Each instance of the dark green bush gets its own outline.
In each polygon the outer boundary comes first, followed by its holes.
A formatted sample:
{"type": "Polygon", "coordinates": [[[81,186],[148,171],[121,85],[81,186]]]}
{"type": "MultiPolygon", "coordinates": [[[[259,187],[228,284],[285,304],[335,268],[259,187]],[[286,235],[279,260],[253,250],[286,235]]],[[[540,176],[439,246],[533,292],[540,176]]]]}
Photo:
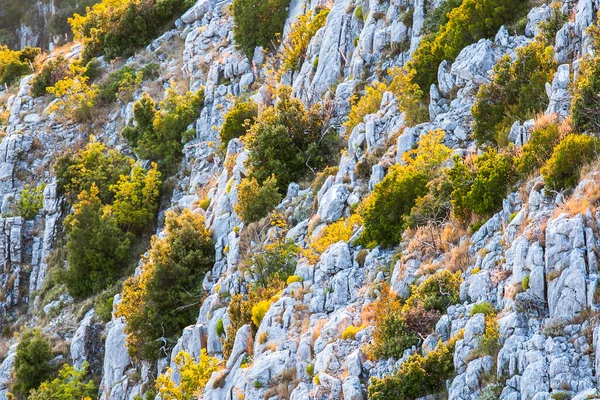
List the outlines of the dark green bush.
{"type": "Polygon", "coordinates": [[[85,381],[88,369],[88,363],[84,362],[82,370],[78,370],[66,363],[59,372],[58,377],[51,381],[43,382],[37,390],[34,390],[28,398],[28,400],[56,400],[79,399],[94,399],[98,391],[92,380],[89,379],[85,381]]]}
{"type": "Polygon", "coordinates": [[[110,73],[107,77],[105,82],[100,85],[99,98],[102,101],[106,104],[110,104],[119,99],[126,103],[130,101],[136,87],[139,86],[143,78],[143,72],[137,72],[132,68],[128,66],[127,66],[110,73]]]}
{"type": "Polygon", "coordinates": [[[122,300],[117,309],[117,315],[126,317],[126,328],[128,349],[130,354],[138,359],[153,360],[167,355],[181,333],[182,329],[196,320],[199,306],[202,301],[202,282],[205,274],[214,266],[214,245],[210,232],[206,229],[204,217],[185,208],[180,216],[168,211],[166,216],[165,231],[165,238],[154,238],[148,254],[144,257],[141,274],[127,279],[122,289],[122,300]]]}
{"type": "MultiPolygon", "coordinates": [[[[529,1],[515,0],[463,0],[461,4],[449,12],[446,17],[447,21],[435,32],[423,37],[410,63],[410,67],[418,72],[413,81],[427,94],[431,85],[436,82],[439,64],[445,60],[454,61],[463,48],[481,39],[494,37],[501,26],[515,21],[528,12],[529,8],[529,1]]],[[[447,6],[449,10],[456,3],[452,3],[447,6]]]]}
{"type": "Polygon", "coordinates": [[[157,163],[162,173],[168,175],[176,171],[182,155],[183,143],[191,139],[196,132],[188,131],[188,127],[199,117],[199,113],[204,101],[204,90],[195,93],[189,92],[181,96],[169,89],[166,99],[159,104],[159,111],[155,103],[149,95],[145,92],[142,98],[134,104],[133,112],[136,126],[128,126],[124,128],[122,134],[140,157],[157,163]]]}
{"type": "Polygon", "coordinates": [[[483,216],[489,216],[498,211],[511,186],[516,182],[517,178],[514,162],[514,157],[510,154],[498,152],[489,148],[485,153],[475,159],[471,164],[467,165],[458,157],[454,158],[455,164],[448,173],[454,189],[451,195],[455,215],[464,222],[469,222],[473,213],[483,216]]]}
{"type": "Polygon", "coordinates": [[[551,156],[541,170],[547,189],[554,190],[561,190],[575,187],[579,181],[581,168],[587,164],[598,158],[598,150],[599,140],[588,135],[572,134],[565,137],[558,145],[551,156]]]}
{"type": "MultiPolygon", "coordinates": [[[[600,125],[600,100],[597,95],[600,91],[600,55],[597,54],[593,56],[588,55],[584,58],[579,68],[573,91],[573,99],[571,105],[571,115],[574,126],[577,131],[581,133],[588,132],[598,132],[600,125]]],[[[593,24],[588,30],[596,48],[600,41],[600,28],[597,24],[593,24]]]]}
{"type": "Polygon", "coordinates": [[[126,266],[130,242],[119,228],[116,221],[111,215],[104,212],[104,207],[98,197],[98,189],[93,184],[89,192],[85,191],[81,192],[74,207],[74,212],[65,219],[65,227],[68,234],[67,251],[68,269],[64,278],[70,294],[75,297],[84,297],[102,291],[114,283],[126,266]]]}
{"type": "Polygon", "coordinates": [[[288,7],[290,0],[234,0],[232,4],[231,9],[234,21],[234,26],[233,30],[236,44],[250,59],[252,57],[256,46],[261,46],[268,49],[274,45],[278,34],[282,33],[284,25],[288,12],[288,7]]]}
{"type": "Polygon", "coordinates": [[[75,39],[84,44],[83,58],[85,62],[103,54],[110,60],[119,57],[124,57],[132,55],[134,51],[146,45],[164,31],[166,26],[194,3],[186,0],[151,0],[142,2],[133,0],[118,1],[112,0],[104,0],[88,9],[85,15],[76,14],[69,20],[75,39]]]}
{"type": "Polygon", "coordinates": [[[451,150],[442,144],[444,132],[439,130],[430,132],[421,139],[418,150],[406,157],[405,164],[397,164],[391,167],[383,181],[376,185],[371,195],[362,202],[358,210],[364,221],[364,230],[359,242],[368,247],[377,244],[384,246],[392,246],[400,242],[403,232],[411,223],[409,216],[418,199],[428,193],[428,181],[434,181],[440,174],[441,167],[450,155],[451,150]]]}
{"type": "Polygon", "coordinates": [[[285,194],[289,183],[300,180],[308,173],[318,170],[335,161],[338,153],[339,139],[334,129],[327,129],[325,119],[322,114],[321,103],[306,110],[302,101],[292,97],[290,87],[281,86],[278,91],[278,101],[275,106],[262,112],[248,132],[245,140],[249,153],[247,164],[249,168],[249,178],[255,178],[260,185],[274,175],[277,180],[279,194],[285,194]]]}
{"type": "Polygon", "coordinates": [[[456,341],[460,338],[460,334],[446,343],[441,343],[425,357],[418,353],[411,356],[403,363],[399,371],[394,374],[382,379],[372,378],[368,390],[369,400],[412,400],[432,394],[436,394],[444,391],[446,382],[454,373],[453,357],[456,341]]]}
{"type": "Polygon", "coordinates": [[[251,99],[237,98],[233,106],[225,115],[223,124],[220,131],[221,147],[225,151],[228,144],[231,139],[241,137],[245,135],[249,128],[254,122],[258,114],[258,108],[255,102],[251,99]]]}
{"type": "Polygon", "coordinates": [[[522,153],[517,162],[517,168],[519,175],[525,177],[529,174],[541,168],[552,155],[554,149],[560,141],[560,133],[558,124],[552,123],[546,126],[534,129],[528,142],[522,148],[522,153]]]}
{"type": "Polygon", "coordinates": [[[39,97],[47,94],[46,88],[53,86],[59,81],[64,78],[70,73],[69,68],[68,61],[61,56],[60,56],[54,60],[51,60],[45,63],[40,72],[35,76],[31,82],[31,94],[35,97],[39,97]]]}
{"type": "Polygon", "coordinates": [[[508,135],[513,124],[516,120],[525,121],[547,107],[548,101],[545,86],[546,82],[551,81],[556,67],[551,46],[547,48],[540,41],[535,41],[530,44],[517,50],[517,57],[514,63],[508,55],[500,59],[494,68],[494,80],[490,84],[481,86],[472,109],[472,114],[475,120],[473,135],[480,145],[486,144],[503,146],[507,144],[508,135]]]}
{"type": "Polygon", "coordinates": [[[98,189],[98,196],[104,205],[112,202],[114,194],[109,188],[118,182],[121,175],[129,175],[131,168],[131,160],[115,149],[109,149],[103,144],[93,139],[83,149],[74,152],[69,152],[58,158],[54,167],[57,180],[57,188],[60,194],[64,194],[72,204],[80,193],[85,190],[89,192],[94,183],[98,189]]]}
{"type": "Polygon", "coordinates": [[[53,358],[52,349],[48,341],[39,330],[33,330],[24,332],[17,347],[14,362],[14,371],[15,381],[12,387],[12,391],[16,394],[26,398],[32,390],[38,388],[40,384],[51,377],[54,371],[50,363],[53,358]]]}

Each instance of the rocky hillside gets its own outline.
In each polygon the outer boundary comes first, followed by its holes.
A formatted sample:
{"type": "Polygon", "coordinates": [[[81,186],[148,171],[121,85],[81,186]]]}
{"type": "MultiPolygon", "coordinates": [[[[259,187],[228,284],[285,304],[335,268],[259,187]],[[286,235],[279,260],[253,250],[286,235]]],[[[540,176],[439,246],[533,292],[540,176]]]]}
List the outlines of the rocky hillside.
{"type": "Polygon", "coordinates": [[[529,400],[600,398],[599,318],[600,170],[597,159],[600,79],[598,4],[596,0],[527,1],[509,0],[337,0],[333,1],[167,0],[144,2],[105,0],[71,23],[76,41],[26,63],[27,50],[0,53],[0,102],[0,213],[0,398],[35,399],[403,399],[427,398],[529,400]]]}

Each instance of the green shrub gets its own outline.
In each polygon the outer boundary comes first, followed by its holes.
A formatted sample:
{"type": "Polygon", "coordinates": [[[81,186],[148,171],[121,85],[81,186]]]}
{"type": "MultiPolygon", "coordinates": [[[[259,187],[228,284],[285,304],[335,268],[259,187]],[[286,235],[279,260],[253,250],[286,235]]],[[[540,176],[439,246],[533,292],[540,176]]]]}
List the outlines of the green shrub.
{"type": "Polygon", "coordinates": [[[130,66],[125,66],[125,67],[110,73],[107,77],[105,82],[100,85],[99,98],[101,100],[106,104],[110,104],[118,99],[127,104],[132,99],[133,93],[143,80],[144,74],[141,70],[137,72],[130,66]]]}
{"type": "MultiPolygon", "coordinates": [[[[463,0],[444,0],[436,7],[432,9],[427,9],[425,20],[423,24],[422,32],[426,34],[430,34],[435,33],[439,31],[440,27],[448,23],[449,15],[452,10],[460,6],[463,0]]],[[[431,3],[427,3],[428,5],[432,5],[431,3]]]]}
{"type": "Polygon", "coordinates": [[[517,162],[517,170],[520,176],[525,177],[543,166],[552,155],[554,149],[560,141],[561,136],[558,125],[559,124],[553,123],[546,126],[534,130],[531,135],[529,140],[522,148],[522,153],[517,162]]]}
{"type": "Polygon", "coordinates": [[[261,113],[246,135],[245,142],[249,152],[247,164],[249,168],[249,178],[255,178],[258,183],[262,184],[274,175],[277,180],[277,186],[280,194],[285,194],[290,183],[294,181],[298,181],[308,173],[319,170],[328,164],[335,162],[338,153],[339,139],[335,130],[327,128],[320,102],[307,110],[301,101],[292,97],[291,88],[281,85],[277,92],[278,100],[274,107],[270,107],[261,113]]]}
{"type": "Polygon", "coordinates": [[[453,357],[456,341],[463,335],[457,335],[446,344],[441,343],[425,357],[418,353],[412,355],[403,363],[398,372],[382,379],[372,378],[368,388],[369,400],[410,400],[437,393],[442,392],[447,379],[451,378],[454,373],[453,357]]]}
{"type": "Polygon", "coordinates": [[[35,59],[40,53],[40,48],[25,47],[22,51],[14,51],[5,46],[0,45],[0,85],[11,85],[17,81],[20,77],[29,73],[32,71],[32,66],[35,59]]]}
{"type": "Polygon", "coordinates": [[[418,150],[406,156],[405,163],[392,166],[383,181],[376,185],[371,195],[362,202],[358,210],[364,221],[364,230],[359,242],[367,246],[378,244],[384,246],[391,246],[400,242],[404,229],[408,226],[407,218],[418,198],[427,194],[427,182],[433,179],[439,175],[441,167],[450,155],[451,150],[442,144],[444,133],[438,130],[430,132],[421,139],[418,150]]]}
{"type": "Polygon", "coordinates": [[[233,31],[236,44],[250,59],[252,57],[256,46],[260,46],[266,49],[271,48],[277,38],[277,35],[282,33],[285,21],[288,11],[289,0],[234,0],[231,6],[234,24],[233,31]]]}
{"type": "Polygon", "coordinates": [[[236,212],[244,222],[249,223],[259,220],[267,216],[270,211],[280,202],[282,198],[277,189],[277,181],[273,175],[260,186],[255,178],[244,178],[238,187],[238,201],[234,207],[236,212]]]}
{"type": "Polygon", "coordinates": [[[177,368],[179,378],[175,383],[173,380],[174,370],[170,367],[156,379],[156,387],[162,399],[190,399],[197,398],[199,393],[203,391],[212,374],[219,370],[220,362],[218,358],[208,355],[207,351],[204,347],[200,353],[198,362],[189,354],[183,350],[178,353],[173,360],[177,368]]]}
{"type": "Polygon", "coordinates": [[[303,278],[301,276],[295,275],[291,275],[287,278],[286,283],[288,285],[292,283],[299,282],[303,282],[303,278]]]}
{"type": "Polygon", "coordinates": [[[429,276],[418,286],[413,288],[410,296],[405,303],[410,308],[418,302],[423,303],[425,310],[435,310],[445,314],[447,308],[451,305],[459,303],[460,299],[460,286],[462,282],[461,272],[453,273],[446,269],[442,269],[434,274],[429,276]]]}
{"type": "Polygon", "coordinates": [[[86,62],[102,54],[109,60],[119,57],[126,57],[132,55],[136,49],[146,46],[152,40],[164,31],[165,26],[194,3],[183,0],[153,0],[142,2],[134,0],[104,0],[87,9],[85,15],[75,14],[69,21],[76,41],[80,42],[84,45],[83,58],[86,62]]]}
{"type": "Polygon", "coordinates": [[[529,289],[530,277],[530,275],[528,275],[523,279],[522,283],[522,287],[523,291],[525,291],[529,289]]]}
{"type": "Polygon", "coordinates": [[[160,181],[160,173],[157,169],[157,165],[153,162],[151,167],[148,171],[144,170],[140,163],[136,163],[133,167],[130,175],[122,175],[117,183],[109,188],[114,194],[114,200],[109,210],[119,227],[126,232],[130,232],[141,233],[154,218],[158,210],[159,203],[160,181]]]}
{"type": "Polygon", "coordinates": [[[525,121],[546,108],[549,102],[544,85],[552,79],[556,66],[553,56],[553,50],[537,40],[530,44],[516,50],[517,57],[514,63],[508,55],[500,59],[494,68],[494,78],[492,83],[481,86],[472,109],[472,114],[475,120],[473,134],[479,144],[506,145],[509,132],[515,120],[525,121]]]}
{"type": "Polygon", "coordinates": [[[85,73],[85,68],[77,66],[75,63],[69,64],[69,73],[62,79],[58,81],[52,86],[46,88],[46,91],[52,94],[56,97],[56,101],[50,104],[47,113],[56,113],[63,119],[67,121],[84,122],[90,122],[98,102],[98,85],[94,84],[88,84],[90,78],[85,73]]]}
{"type": "Polygon", "coordinates": [[[235,138],[244,136],[249,128],[254,122],[258,114],[258,107],[254,101],[248,98],[244,98],[238,97],[229,111],[225,114],[223,124],[220,133],[221,147],[223,151],[226,150],[229,141],[235,138]]]}
{"type": "MultiPolygon", "coordinates": [[[[571,104],[571,115],[574,127],[579,133],[590,132],[597,132],[599,126],[597,121],[600,120],[600,100],[597,95],[600,91],[600,55],[597,54],[593,56],[589,55],[584,57],[579,67],[573,90],[573,98],[571,104]]],[[[600,41],[600,28],[597,24],[593,24],[588,30],[589,35],[593,38],[594,45],[597,46],[600,41]]]]}
{"type": "Polygon", "coordinates": [[[43,193],[45,188],[45,184],[43,183],[39,185],[34,189],[31,189],[29,184],[25,185],[20,198],[17,203],[17,207],[18,215],[22,217],[26,220],[31,220],[35,218],[39,211],[43,206],[43,193]]]}
{"type": "Polygon", "coordinates": [[[353,14],[356,19],[362,22],[364,19],[362,5],[358,5],[355,9],[353,14]]]}
{"type": "Polygon", "coordinates": [[[110,190],[111,185],[116,185],[122,175],[129,175],[131,167],[130,159],[123,155],[117,149],[109,149],[93,137],[84,149],[73,152],[68,152],[57,159],[54,168],[57,180],[57,189],[60,194],[64,194],[72,204],[83,190],[89,192],[94,183],[98,189],[98,196],[104,205],[111,203],[114,197],[114,192],[110,190]]]}
{"type": "Polygon", "coordinates": [[[586,135],[572,134],[565,137],[554,150],[553,154],[541,170],[542,175],[547,188],[551,190],[561,190],[575,187],[579,181],[581,168],[597,158],[597,148],[599,143],[597,139],[586,135]]]}
{"type": "Polygon", "coordinates": [[[485,314],[486,316],[497,313],[495,308],[491,303],[487,302],[481,302],[483,303],[478,303],[474,305],[470,313],[471,317],[477,314],[485,314]]]}
{"type": "Polygon", "coordinates": [[[470,222],[472,212],[482,216],[490,216],[501,208],[502,202],[510,188],[516,181],[517,177],[514,164],[514,158],[511,154],[501,153],[489,148],[485,153],[479,156],[469,165],[465,164],[459,157],[455,157],[453,166],[448,172],[453,189],[451,196],[455,215],[464,222],[470,222]]]}
{"type": "Polygon", "coordinates": [[[109,213],[105,213],[104,208],[98,196],[98,189],[93,183],[89,192],[84,190],[80,194],[77,202],[74,206],[74,212],[65,219],[64,224],[68,235],[67,250],[68,269],[64,279],[70,294],[75,297],[82,297],[102,291],[114,283],[126,266],[130,243],[129,239],[120,230],[115,219],[109,213]]]}
{"type": "Polygon", "coordinates": [[[292,242],[287,240],[282,236],[274,237],[272,242],[263,245],[258,248],[253,250],[250,260],[251,265],[250,269],[256,281],[256,284],[261,286],[265,289],[269,287],[275,282],[284,282],[294,273],[296,266],[296,258],[299,248],[292,242]]]}
{"type": "Polygon", "coordinates": [[[112,318],[113,304],[114,296],[121,292],[121,284],[116,284],[98,294],[94,301],[94,305],[95,313],[103,322],[108,323],[112,318]]]}
{"type": "Polygon", "coordinates": [[[204,90],[195,93],[189,92],[182,96],[172,90],[168,90],[166,99],[159,104],[159,111],[157,111],[155,103],[149,95],[145,92],[142,98],[134,104],[133,113],[136,126],[125,127],[122,134],[140,157],[157,163],[162,173],[168,175],[176,170],[182,155],[183,143],[189,140],[196,132],[187,132],[188,126],[199,117],[199,113],[204,101],[204,90]]]}
{"type": "MultiPolygon", "coordinates": [[[[529,10],[529,1],[513,0],[465,0],[457,7],[452,9],[446,16],[447,20],[436,32],[423,37],[418,47],[415,51],[409,64],[409,68],[414,69],[417,73],[413,81],[424,91],[428,93],[431,84],[436,83],[439,64],[445,60],[454,61],[463,48],[481,39],[494,37],[501,26],[509,24],[519,19],[521,15],[525,15],[529,10]]],[[[456,4],[450,4],[450,8],[456,4]]]]}
{"type": "Polygon", "coordinates": [[[31,94],[35,97],[39,97],[47,94],[47,88],[55,85],[59,81],[68,76],[70,72],[69,68],[68,61],[61,56],[60,56],[55,59],[46,62],[39,73],[35,75],[31,82],[31,94]]]}
{"type": "Polygon", "coordinates": [[[80,371],[66,363],[59,372],[59,376],[54,380],[42,383],[38,389],[32,391],[28,399],[31,400],[59,400],[82,399],[91,399],[96,397],[98,391],[92,380],[85,381],[88,369],[88,365],[86,361],[80,371]]]}
{"type": "Polygon", "coordinates": [[[117,315],[125,317],[126,321],[127,346],[130,354],[137,359],[154,360],[165,355],[174,345],[183,328],[196,320],[198,307],[202,300],[202,282],[205,274],[214,266],[214,244],[211,238],[211,233],[206,229],[204,218],[188,209],[184,209],[180,216],[168,211],[166,217],[164,238],[154,237],[150,248],[142,261],[141,274],[129,278],[125,281],[122,292],[122,300],[117,309],[117,315]]]}
{"type": "Polygon", "coordinates": [[[49,362],[53,359],[52,349],[48,341],[39,330],[34,330],[23,333],[17,347],[13,366],[15,380],[11,390],[26,399],[31,391],[38,388],[40,384],[52,376],[53,369],[49,362]]]}
{"type": "Polygon", "coordinates": [[[216,330],[216,335],[220,337],[224,335],[225,331],[223,321],[224,320],[220,319],[217,321],[216,330]]]}
{"type": "Polygon", "coordinates": [[[551,16],[548,20],[542,21],[539,24],[540,33],[542,41],[547,45],[554,46],[556,35],[568,20],[568,16],[562,12],[562,3],[558,1],[555,1],[551,4],[552,12],[551,16]]]}
{"type": "Polygon", "coordinates": [[[281,65],[277,73],[279,79],[283,73],[287,71],[297,71],[301,66],[303,61],[309,44],[312,38],[320,28],[324,26],[330,10],[326,8],[319,11],[313,16],[313,11],[311,10],[304,14],[301,14],[292,24],[285,40],[282,45],[281,56],[281,65]]]}
{"type": "Polygon", "coordinates": [[[347,136],[351,134],[353,129],[361,122],[362,122],[365,116],[371,114],[376,113],[380,108],[384,92],[387,90],[387,86],[384,82],[375,82],[365,88],[365,93],[360,98],[355,94],[350,98],[351,108],[347,120],[344,124],[347,136]]]}
{"type": "Polygon", "coordinates": [[[312,377],[314,376],[314,364],[307,364],[305,369],[308,376],[312,377]]]}

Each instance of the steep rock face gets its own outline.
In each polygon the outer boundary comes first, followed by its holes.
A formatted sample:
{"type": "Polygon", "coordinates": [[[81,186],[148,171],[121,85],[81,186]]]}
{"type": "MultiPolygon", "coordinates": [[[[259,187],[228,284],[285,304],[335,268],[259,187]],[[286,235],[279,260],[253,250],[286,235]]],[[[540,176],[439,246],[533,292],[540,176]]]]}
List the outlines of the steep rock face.
{"type": "MultiPolygon", "coordinates": [[[[592,208],[571,215],[564,207],[562,196],[551,196],[535,185],[525,199],[520,192],[508,195],[502,210],[461,242],[470,257],[460,292],[461,303],[448,308],[420,349],[408,348],[400,360],[368,360],[364,352],[373,335],[374,326],[363,326],[362,310],[372,299],[364,293],[387,279],[393,292],[406,299],[413,284],[422,281],[421,268],[426,266],[419,252],[405,252],[399,260],[391,249],[363,249],[352,240],[333,243],[315,262],[299,259],[294,273],[303,280],[288,284],[268,309],[253,338],[249,324],[235,332],[233,351],[207,384],[203,399],[264,399],[272,385],[288,379],[299,383],[291,389],[290,399],[365,399],[369,378],[386,376],[396,371],[411,354],[431,351],[437,344],[463,332],[452,359],[457,375],[447,384],[449,399],[483,399],[490,375],[500,378],[500,399],[549,399],[552,393],[568,390],[571,395],[587,396],[597,384],[600,365],[596,353],[600,342],[597,323],[586,317],[588,310],[597,310],[597,248],[600,217],[592,208]],[[490,302],[498,313],[501,344],[497,357],[478,354],[486,327],[484,314],[470,315],[475,303],[490,302]],[[342,335],[349,326],[361,327],[353,338],[342,339],[342,335]]],[[[209,198],[210,204],[203,212],[215,242],[216,263],[203,282],[206,295],[194,324],[185,328],[172,352],[153,365],[136,363],[127,352],[124,319],[114,318],[102,329],[92,309],[80,319],[61,313],[44,327],[50,332],[60,331],[70,344],[70,361],[80,367],[85,360],[102,375],[101,395],[104,400],[131,399],[145,391],[154,373],[171,366],[175,383],[181,378],[173,359],[182,350],[197,358],[203,349],[222,360],[223,346],[216,328],[219,321],[229,327],[227,296],[243,292],[239,233],[245,226],[235,212],[238,185],[247,174],[247,153],[241,140],[231,140],[224,155],[217,153],[218,129],[235,96],[248,93],[265,106],[274,100],[265,83],[264,54],[257,50],[252,61],[235,49],[227,1],[199,0],[171,29],[149,45],[146,51],[171,73],[183,72],[192,91],[204,86],[206,102],[195,123],[196,139],[186,144],[170,207],[192,209],[200,198],[209,198]],[[175,47],[182,57],[181,62],[164,54],[175,47]]],[[[368,115],[350,133],[337,171],[314,192],[292,183],[277,211],[294,218],[286,237],[303,248],[327,225],[344,218],[385,175],[431,128],[445,131],[444,143],[462,155],[475,149],[471,136],[471,110],[479,85],[489,82],[495,61],[532,41],[540,22],[550,17],[548,5],[531,9],[524,37],[511,34],[503,26],[494,38],[483,39],[464,48],[454,62],[443,61],[437,70],[438,83],[430,88],[429,122],[408,127],[392,93],[384,93],[378,112],[368,115]],[[357,175],[354,167],[379,147],[384,150],[366,179],[357,175]]],[[[87,135],[85,128],[62,123],[44,112],[44,100],[29,97],[29,76],[6,105],[10,113],[7,134],[0,144],[0,195],[3,215],[12,209],[26,182],[22,174],[36,170],[35,183],[45,182],[44,207],[32,222],[9,216],[0,218],[0,285],[4,294],[0,308],[4,320],[14,317],[20,304],[48,315],[74,299],[62,298],[50,304],[36,304],[36,294],[47,279],[47,259],[59,236],[63,207],[50,167],[58,151],[73,146],[87,135]]],[[[313,36],[300,69],[281,78],[309,105],[322,95],[332,99],[340,123],[349,111],[349,100],[362,79],[371,81],[378,70],[403,65],[418,45],[429,2],[418,0],[365,1],[335,0],[325,25],[313,36]],[[401,16],[412,12],[412,25],[401,16]],[[357,18],[356,8],[360,5],[364,18],[357,18]]],[[[584,29],[592,23],[596,5],[590,0],[565,2],[564,8],[576,16],[556,33],[555,58],[561,64],[552,82],[547,82],[548,112],[567,116],[571,99],[569,89],[576,60],[591,49],[584,29]]],[[[118,130],[131,117],[132,103],[120,105],[102,126],[102,140],[122,147],[118,130]]],[[[5,399],[15,350],[13,343],[0,367],[0,399],[5,399]]],[[[528,140],[533,121],[516,122],[508,138],[520,146],[528,140]]],[[[292,2],[287,27],[302,8],[315,10],[321,2],[292,2]]],[[[452,254],[442,253],[434,261],[442,265],[451,261],[452,254]]],[[[585,196],[585,183],[581,184],[573,196],[585,196]]],[[[82,48],[74,45],[70,56],[76,56],[82,48]]],[[[166,76],[159,81],[167,88],[166,76]]]]}

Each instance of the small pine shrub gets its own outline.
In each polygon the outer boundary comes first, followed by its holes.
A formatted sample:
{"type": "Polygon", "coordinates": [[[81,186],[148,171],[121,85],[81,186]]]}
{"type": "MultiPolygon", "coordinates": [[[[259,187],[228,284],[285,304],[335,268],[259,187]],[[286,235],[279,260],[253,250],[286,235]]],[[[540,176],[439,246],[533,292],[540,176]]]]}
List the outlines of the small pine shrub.
{"type": "Polygon", "coordinates": [[[531,173],[541,168],[552,155],[554,149],[560,141],[561,137],[558,124],[554,123],[538,129],[534,129],[528,142],[523,146],[521,155],[517,161],[517,170],[520,176],[525,177],[531,173]]]}
{"type": "Polygon", "coordinates": [[[53,369],[50,363],[53,357],[52,349],[48,341],[38,329],[24,332],[17,346],[14,361],[14,375],[15,379],[12,388],[13,392],[25,398],[35,389],[39,387],[41,383],[48,379],[52,376],[53,369]]]}
{"type": "Polygon", "coordinates": [[[234,207],[235,211],[245,223],[249,223],[257,221],[267,216],[269,212],[278,205],[282,198],[278,191],[276,178],[272,176],[261,185],[257,182],[255,178],[247,178],[243,179],[238,187],[238,201],[234,207]]]}
{"type": "Polygon", "coordinates": [[[144,77],[144,73],[141,71],[135,71],[132,67],[126,66],[109,74],[104,82],[100,85],[99,92],[99,99],[105,104],[110,104],[119,99],[125,104],[132,100],[133,93],[135,90],[141,83],[144,77]]]}
{"type": "Polygon", "coordinates": [[[18,214],[26,220],[31,220],[35,218],[39,211],[43,206],[43,193],[46,185],[42,183],[33,189],[27,184],[22,191],[21,196],[17,204],[17,208],[18,214]]]}
{"type": "Polygon", "coordinates": [[[558,145],[551,156],[541,170],[547,189],[552,190],[559,190],[572,188],[576,186],[579,181],[580,173],[582,167],[596,159],[597,155],[598,140],[590,136],[576,134],[572,134],[565,137],[558,145]]]}
{"type": "Polygon", "coordinates": [[[535,41],[530,44],[516,50],[517,57],[514,63],[509,56],[502,57],[494,68],[494,78],[492,83],[481,86],[472,109],[472,113],[475,120],[473,134],[480,145],[486,144],[506,146],[508,135],[515,120],[525,121],[546,108],[549,100],[546,93],[545,84],[552,80],[556,65],[551,47],[547,47],[539,41],[535,41]]]}
{"type": "Polygon", "coordinates": [[[169,211],[166,216],[165,229],[165,238],[154,237],[150,248],[142,260],[141,274],[128,278],[123,285],[121,302],[117,308],[117,316],[124,316],[127,323],[126,328],[128,352],[135,358],[145,360],[155,360],[174,346],[182,329],[197,319],[197,304],[202,301],[202,282],[206,273],[214,266],[214,245],[210,232],[206,229],[204,217],[185,208],[179,216],[169,211]]]}
{"type": "Polygon", "coordinates": [[[255,47],[260,46],[266,49],[271,48],[278,35],[282,33],[286,17],[289,0],[234,0],[231,7],[234,23],[233,31],[236,45],[250,58],[252,58],[255,47]]]}
{"type": "Polygon", "coordinates": [[[441,343],[425,357],[418,353],[411,356],[403,363],[398,372],[383,379],[373,378],[370,383],[368,390],[369,399],[376,400],[409,400],[440,392],[445,386],[445,381],[453,376],[454,372],[453,356],[456,342],[463,335],[457,335],[445,344],[441,343]]]}
{"type": "Polygon", "coordinates": [[[254,101],[250,99],[241,98],[237,98],[232,107],[225,115],[223,124],[220,131],[221,149],[225,151],[230,140],[236,138],[244,136],[249,128],[254,122],[258,114],[258,107],[254,101]]]}

